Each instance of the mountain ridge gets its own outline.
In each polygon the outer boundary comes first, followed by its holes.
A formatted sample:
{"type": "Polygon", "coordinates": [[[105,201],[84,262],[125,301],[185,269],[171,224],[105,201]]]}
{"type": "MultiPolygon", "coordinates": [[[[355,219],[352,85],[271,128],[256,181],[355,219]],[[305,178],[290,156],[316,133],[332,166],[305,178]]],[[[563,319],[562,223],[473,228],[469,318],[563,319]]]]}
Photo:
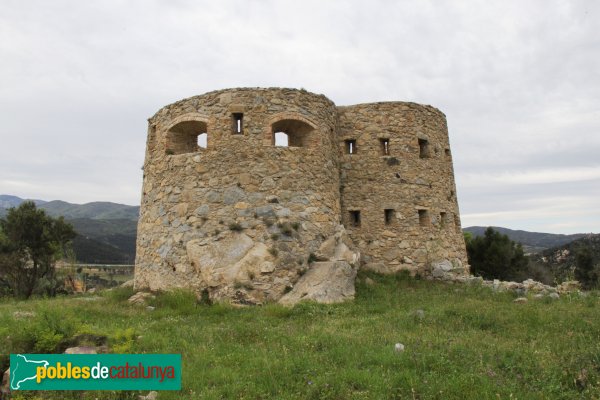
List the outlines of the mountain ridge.
{"type": "MultiPolygon", "coordinates": [[[[538,252],[547,249],[564,245],[573,241],[591,235],[588,233],[566,234],[560,234],[537,232],[533,232],[521,230],[515,230],[502,227],[492,226],[490,227],[502,234],[506,235],[512,240],[522,244],[526,251],[531,252],[538,252]]],[[[475,236],[482,236],[488,227],[478,226],[471,226],[462,229],[465,232],[469,232],[475,236]]]]}

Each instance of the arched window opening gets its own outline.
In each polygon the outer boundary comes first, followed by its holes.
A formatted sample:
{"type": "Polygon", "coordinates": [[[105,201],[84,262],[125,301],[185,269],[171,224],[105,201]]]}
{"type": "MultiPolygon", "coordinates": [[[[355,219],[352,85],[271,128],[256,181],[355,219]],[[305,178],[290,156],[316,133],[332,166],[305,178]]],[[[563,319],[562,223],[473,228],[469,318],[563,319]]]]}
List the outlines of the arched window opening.
{"type": "Polygon", "coordinates": [[[172,127],[167,133],[166,153],[171,155],[197,152],[200,147],[206,148],[208,139],[206,123],[201,121],[183,121],[172,127]]]}
{"type": "Polygon", "coordinates": [[[272,144],[276,146],[285,146],[283,143],[283,136],[287,136],[287,147],[307,147],[311,145],[315,139],[313,135],[314,128],[307,123],[299,120],[289,119],[284,119],[272,124],[272,129],[273,135],[272,140],[272,144]]]}
{"type": "Polygon", "coordinates": [[[275,146],[284,147],[288,147],[289,145],[289,139],[288,135],[284,132],[275,132],[274,137],[275,142],[274,144],[275,146]]]}

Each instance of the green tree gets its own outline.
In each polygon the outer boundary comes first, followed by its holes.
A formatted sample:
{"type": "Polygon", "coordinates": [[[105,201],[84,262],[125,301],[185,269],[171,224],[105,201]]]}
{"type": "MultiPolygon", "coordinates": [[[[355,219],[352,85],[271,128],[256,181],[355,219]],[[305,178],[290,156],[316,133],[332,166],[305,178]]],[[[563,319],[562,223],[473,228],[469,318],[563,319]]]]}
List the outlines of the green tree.
{"type": "MultiPolygon", "coordinates": [[[[71,241],[76,234],[71,225],[65,222],[63,217],[53,218],[49,216],[41,209],[37,209],[34,202],[23,202],[18,208],[11,208],[5,217],[0,219],[0,277],[9,287],[14,296],[28,299],[43,282],[52,282],[55,278],[55,262],[64,255],[71,241]]],[[[54,295],[52,287],[48,293],[54,295]]]]}
{"type": "Polygon", "coordinates": [[[483,236],[474,237],[467,241],[467,252],[472,274],[481,276],[486,279],[494,279],[509,280],[518,279],[528,267],[529,261],[524,254],[521,244],[517,244],[509,239],[507,235],[503,235],[488,226],[483,236]]]}
{"type": "Polygon", "coordinates": [[[597,285],[599,276],[598,277],[598,272],[594,267],[594,258],[591,249],[586,246],[580,248],[576,251],[575,262],[576,262],[575,277],[582,285],[586,289],[590,289],[597,285]]]}

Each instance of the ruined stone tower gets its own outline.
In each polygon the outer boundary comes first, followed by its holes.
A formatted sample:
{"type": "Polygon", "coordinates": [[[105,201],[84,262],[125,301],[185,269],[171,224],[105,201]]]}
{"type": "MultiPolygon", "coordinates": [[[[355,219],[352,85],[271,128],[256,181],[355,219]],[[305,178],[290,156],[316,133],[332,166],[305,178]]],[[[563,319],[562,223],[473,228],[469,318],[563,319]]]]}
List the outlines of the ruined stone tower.
{"type": "Polygon", "coordinates": [[[445,116],[434,107],[402,102],[388,102],[339,107],[324,96],[294,89],[241,88],[221,90],[182,100],[161,109],[149,121],[141,210],[138,232],[135,284],[137,288],[163,289],[175,287],[187,287],[207,293],[212,297],[254,302],[277,300],[293,289],[303,277],[322,267],[324,262],[344,260],[358,268],[358,257],[340,255],[340,248],[361,253],[360,267],[388,273],[404,269],[429,276],[434,265],[442,266],[445,273],[465,272],[466,254],[460,223],[445,116]]]}

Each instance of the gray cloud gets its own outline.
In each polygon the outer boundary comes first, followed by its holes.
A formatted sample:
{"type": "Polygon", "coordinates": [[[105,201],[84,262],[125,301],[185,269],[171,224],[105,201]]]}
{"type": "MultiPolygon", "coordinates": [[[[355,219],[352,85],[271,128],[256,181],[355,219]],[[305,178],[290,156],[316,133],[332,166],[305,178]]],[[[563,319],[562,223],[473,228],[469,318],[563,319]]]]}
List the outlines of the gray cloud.
{"type": "Polygon", "coordinates": [[[463,224],[491,224],[531,230],[562,232],[597,231],[600,224],[599,186],[600,150],[600,38],[595,24],[600,14],[600,3],[589,1],[467,1],[463,2],[333,1],[111,1],[100,2],[4,0],[0,21],[0,172],[0,192],[45,199],[59,198],[75,202],[106,200],[138,204],[147,118],[162,106],[178,99],[225,87],[248,86],[290,86],[323,93],[338,104],[391,100],[415,101],[439,107],[448,117],[463,224]]]}

